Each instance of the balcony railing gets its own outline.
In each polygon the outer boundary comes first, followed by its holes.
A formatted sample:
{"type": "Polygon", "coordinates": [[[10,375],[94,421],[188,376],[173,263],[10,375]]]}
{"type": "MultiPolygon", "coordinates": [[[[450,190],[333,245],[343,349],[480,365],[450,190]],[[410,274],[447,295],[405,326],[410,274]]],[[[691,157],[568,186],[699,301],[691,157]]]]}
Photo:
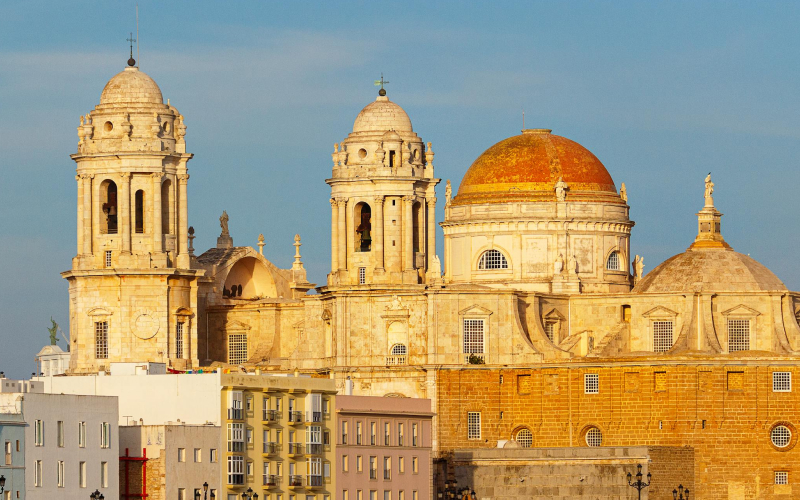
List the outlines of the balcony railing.
{"type": "Polygon", "coordinates": [[[322,422],[322,412],[308,412],[308,417],[307,421],[310,422],[322,422]]]}
{"type": "Polygon", "coordinates": [[[280,414],[278,410],[263,410],[263,416],[262,421],[267,422],[275,422],[279,420],[280,416],[280,414]]]}
{"type": "Polygon", "coordinates": [[[306,444],[307,453],[310,454],[314,455],[318,455],[323,453],[323,445],[318,443],[308,443],[310,444],[306,444]]]}
{"type": "Polygon", "coordinates": [[[243,409],[239,408],[238,409],[232,408],[228,408],[228,420],[242,420],[243,418],[243,409]]]}
{"type": "Polygon", "coordinates": [[[323,477],[320,475],[307,475],[307,486],[310,487],[318,487],[323,485],[323,477]]]}
{"type": "Polygon", "coordinates": [[[394,356],[386,356],[386,366],[403,365],[407,365],[407,360],[406,362],[407,357],[404,355],[398,355],[394,356]]]}
{"type": "Polygon", "coordinates": [[[481,353],[473,353],[469,354],[464,354],[464,364],[485,364],[485,354],[481,353]]]}
{"type": "Polygon", "coordinates": [[[303,423],[304,421],[304,417],[303,412],[299,411],[289,411],[288,414],[289,422],[292,423],[303,423]]]}
{"type": "Polygon", "coordinates": [[[377,475],[378,477],[377,470],[378,469],[371,469],[370,472],[370,479],[373,480],[377,480],[377,475]]]}
{"type": "Polygon", "coordinates": [[[344,433],[343,433],[341,437],[341,444],[348,444],[348,434],[344,433]]]}
{"type": "Polygon", "coordinates": [[[266,454],[274,454],[278,453],[281,449],[281,445],[279,443],[271,442],[267,442],[263,443],[263,453],[266,454]]]}
{"type": "Polygon", "coordinates": [[[272,487],[277,485],[280,480],[280,476],[274,475],[269,475],[265,474],[264,476],[263,474],[263,485],[266,486],[272,487]]]}
{"type": "Polygon", "coordinates": [[[289,443],[289,447],[288,452],[289,454],[293,454],[300,455],[305,454],[305,445],[302,443],[289,443]]]}
{"type": "Polygon", "coordinates": [[[384,469],[383,478],[385,480],[391,480],[391,470],[386,469],[385,471],[384,469]]]}
{"type": "Polygon", "coordinates": [[[303,486],[303,476],[299,475],[290,475],[289,478],[289,487],[296,487],[303,486]]]}

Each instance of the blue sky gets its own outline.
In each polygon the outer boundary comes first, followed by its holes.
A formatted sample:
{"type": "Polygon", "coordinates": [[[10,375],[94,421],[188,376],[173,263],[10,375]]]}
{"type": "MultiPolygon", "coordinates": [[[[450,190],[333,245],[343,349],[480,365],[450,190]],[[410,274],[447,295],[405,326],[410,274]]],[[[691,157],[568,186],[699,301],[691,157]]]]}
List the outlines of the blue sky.
{"type": "MultiPolygon", "coordinates": [[[[259,232],[266,235],[265,255],[282,268],[291,265],[295,232],[303,237],[302,255],[312,281],[322,284],[329,265],[329,190],[324,181],[330,174],[332,145],[346,137],[359,110],[375,98],[374,80],[385,73],[390,98],[405,108],[422,139],[433,143],[437,174],[457,185],[470,163],[493,143],[519,132],[523,108],[527,127],[547,128],[583,144],[601,159],[617,183],[626,182],[633,220],[632,251],[645,257],[646,272],[693,241],[705,173],[713,171],[716,204],[723,213],[723,233],[730,245],[769,266],[791,289],[800,290],[800,269],[797,265],[800,162],[800,4],[793,2],[267,2],[139,1],[141,68],[157,81],[165,96],[186,116],[188,150],[196,155],[190,164],[190,224],[197,229],[196,249],[212,247],[219,232],[218,215],[226,209],[236,245],[254,245],[259,232]]],[[[68,156],[76,151],[78,117],[96,105],[105,82],[126,65],[128,32],[135,29],[134,2],[70,1],[0,3],[0,221],[0,260],[5,264],[0,295],[0,369],[15,377],[33,372],[35,352],[46,342],[50,316],[67,328],[67,283],[59,276],[75,253],[75,166],[68,156]]]]}

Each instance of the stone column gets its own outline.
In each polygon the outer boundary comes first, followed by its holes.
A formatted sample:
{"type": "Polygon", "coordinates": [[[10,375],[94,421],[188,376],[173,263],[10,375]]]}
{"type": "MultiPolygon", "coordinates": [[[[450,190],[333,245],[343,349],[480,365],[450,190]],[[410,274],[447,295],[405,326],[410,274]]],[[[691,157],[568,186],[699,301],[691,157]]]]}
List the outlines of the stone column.
{"type": "Polygon", "coordinates": [[[119,213],[121,221],[122,245],[122,253],[131,253],[131,221],[130,198],[131,173],[127,172],[120,173],[121,181],[121,190],[119,208],[119,213]]]}
{"type": "Polygon", "coordinates": [[[338,262],[339,270],[347,270],[347,228],[346,213],[347,199],[341,198],[336,200],[338,211],[338,228],[339,232],[338,241],[338,262]]]}
{"type": "Polygon", "coordinates": [[[161,182],[163,175],[162,173],[152,173],[153,187],[153,200],[152,209],[153,213],[152,242],[152,253],[163,253],[162,222],[161,191],[161,182]]]}
{"type": "Polygon", "coordinates": [[[83,181],[83,254],[88,255],[92,254],[92,182],[93,174],[83,174],[81,177],[83,181]]]}
{"type": "Polygon", "coordinates": [[[404,245],[403,244],[404,264],[405,270],[414,270],[413,234],[414,229],[413,224],[413,209],[412,211],[414,196],[403,196],[403,211],[402,222],[404,245]]]}
{"type": "Polygon", "coordinates": [[[84,236],[83,221],[83,182],[80,175],[76,175],[75,179],[77,183],[77,255],[81,255],[83,251],[83,240],[84,236]]]}
{"type": "Polygon", "coordinates": [[[436,197],[427,199],[427,253],[426,257],[427,267],[428,271],[432,266],[434,257],[436,253],[436,224],[435,215],[436,197]]]}
{"type": "Polygon", "coordinates": [[[177,225],[179,243],[178,248],[178,255],[188,255],[188,204],[187,189],[188,181],[190,176],[187,174],[181,174],[177,176],[178,178],[178,189],[179,211],[179,217],[177,225]]]}
{"type": "Polygon", "coordinates": [[[337,201],[333,198],[330,199],[331,209],[331,272],[335,272],[339,269],[338,258],[339,246],[338,237],[339,232],[338,229],[338,214],[337,201]]]}
{"type": "Polygon", "coordinates": [[[384,216],[383,212],[384,196],[374,196],[373,225],[373,251],[375,268],[382,270],[384,267],[384,216]]]}

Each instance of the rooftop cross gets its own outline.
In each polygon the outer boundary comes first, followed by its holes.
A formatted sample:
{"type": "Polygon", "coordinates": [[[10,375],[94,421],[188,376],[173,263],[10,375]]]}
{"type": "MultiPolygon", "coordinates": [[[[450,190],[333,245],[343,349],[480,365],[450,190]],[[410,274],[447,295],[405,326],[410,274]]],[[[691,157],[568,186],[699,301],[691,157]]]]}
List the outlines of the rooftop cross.
{"type": "Polygon", "coordinates": [[[135,65],[135,61],[132,56],[132,44],[137,41],[133,37],[131,31],[129,38],[125,40],[130,41],[130,57],[128,61],[128,65],[130,66],[134,66],[135,65]]]}
{"type": "Polygon", "coordinates": [[[389,81],[385,81],[384,78],[383,74],[381,72],[381,79],[379,80],[375,80],[374,84],[375,86],[379,86],[382,88],[378,91],[380,96],[385,96],[386,94],[386,90],[384,89],[384,85],[390,83],[389,81]]]}

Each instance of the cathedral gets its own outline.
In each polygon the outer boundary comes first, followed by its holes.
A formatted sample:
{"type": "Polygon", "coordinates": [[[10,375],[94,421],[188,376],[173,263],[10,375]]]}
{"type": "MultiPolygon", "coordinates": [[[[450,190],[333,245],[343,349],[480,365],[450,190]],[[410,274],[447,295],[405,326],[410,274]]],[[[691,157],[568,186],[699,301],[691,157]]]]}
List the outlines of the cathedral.
{"type": "Polygon", "coordinates": [[[409,115],[383,90],[356,115],[352,130],[333,148],[330,178],[331,266],[325,285],[308,283],[297,236],[293,267],[280,270],[258,248],[235,246],[223,213],[216,247],[196,255],[189,223],[187,127],[180,111],[164,99],[157,83],[131,62],[104,87],[98,105],[79,120],[77,154],[77,251],[70,270],[61,274],[69,283],[71,349],[70,374],[105,372],[113,362],[160,362],[177,371],[205,368],[296,371],[334,379],[342,392],[349,386],[356,395],[431,398],[436,415],[432,439],[438,458],[461,448],[495,448],[508,441],[523,447],[627,446],[640,445],[693,447],[695,451],[693,487],[704,498],[728,498],[731,491],[742,491],[746,498],[779,498],[776,478],[798,474],[795,446],[800,409],[792,384],[800,356],[800,293],[789,291],[772,271],[726,244],[711,177],[697,181],[697,236],[687,249],[644,274],[643,258],[631,254],[629,207],[624,183],[618,186],[602,162],[582,145],[545,129],[528,129],[488,147],[466,171],[455,193],[448,180],[437,199],[433,147],[414,132],[409,115]],[[436,202],[444,204],[444,255],[436,256],[436,202]]]}

